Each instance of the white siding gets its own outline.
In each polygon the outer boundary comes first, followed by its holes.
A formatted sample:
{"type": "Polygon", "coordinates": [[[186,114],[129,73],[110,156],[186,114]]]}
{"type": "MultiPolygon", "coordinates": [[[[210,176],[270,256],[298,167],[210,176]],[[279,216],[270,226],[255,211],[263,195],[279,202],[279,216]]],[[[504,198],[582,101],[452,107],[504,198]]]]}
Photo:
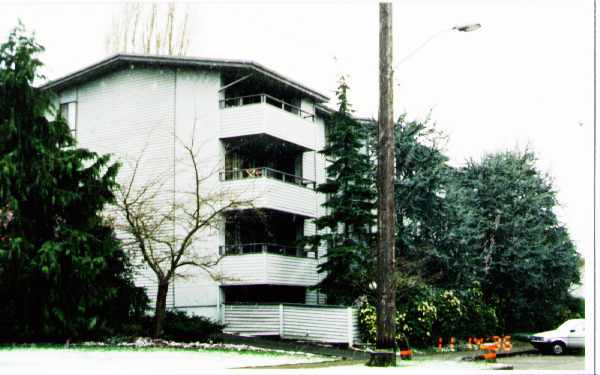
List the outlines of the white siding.
{"type": "MultiPolygon", "coordinates": [[[[317,151],[321,151],[325,146],[325,123],[323,117],[316,117],[315,124],[315,145],[317,151]]],[[[324,183],[326,179],[326,164],[325,157],[321,153],[317,153],[315,157],[315,169],[316,173],[315,180],[318,183],[324,183]]]]}
{"type": "Polygon", "coordinates": [[[267,208],[300,215],[308,217],[316,217],[316,211],[317,193],[312,189],[281,181],[265,177],[251,179],[223,181],[221,182],[222,190],[225,194],[236,197],[237,199],[252,200],[255,208],[267,208]]]}
{"type": "Polygon", "coordinates": [[[218,322],[220,318],[218,312],[216,305],[206,305],[208,306],[186,307],[174,307],[175,310],[185,312],[189,315],[194,316],[202,316],[212,320],[214,322],[218,322]]]}
{"type": "MultiPolygon", "coordinates": [[[[110,153],[123,164],[118,179],[122,183],[129,180],[136,159],[141,159],[136,181],[139,185],[157,179],[164,182],[160,196],[162,207],[170,207],[179,192],[189,190],[191,183],[189,164],[179,163],[185,156],[182,144],[190,145],[192,138],[197,149],[201,172],[206,178],[201,189],[209,193],[220,191],[225,196],[234,196],[238,199],[254,194],[256,207],[273,209],[315,218],[320,210],[321,195],[307,188],[267,178],[252,180],[219,182],[217,173],[223,166],[224,153],[220,138],[263,133],[297,144],[308,150],[303,156],[303,177],[325,181],[321,169],[322,157],[311,150],[319,150],[323,141],[322,122],[312,122],[267,104],[261,104],[219,109],[221,78],[219,71],[129,66],[60,93],[58,101],[73,103],[74,111],[69,111],[77,125],[77,137],[80,145],[102,154],[110,153]]],[[[316,259],[282,257],[272,253],[225,257],[217,268],[226,271],[241,283],[259,282],[272,284],[309,286],[317,283],[316,259]]],[[[198,269],[183,269],[183,273],[189,277],[175,281],[168,294],[168,306],[217,319],[219,299],[219,283],[198,269]]],[[[224,242],[222,222],[201,234],[194,250],[200,256],[217,256],[218,246],[224,242]]],[[[139,267],[135,283],[145,287],[152,300],[156,294],[155,275],[147,268],[139,267]]],[[[302,99],[301,107],[314,113],[314,103],[302,99]]],[[[177,233],[178,228],[166,228],[177,233]]]]}
{"type": "MultiPolygon", "coordinates": [[[[307,291],[307,297],[306,304],[326,304],[326,295],[320,292],[314,291],[307,291]]],[[[316,226],[313,220],[305,220],[304,225],[304,236],[313,236],[316,232],[316,226]]],[[[318,269],[318,265],[322,263],[326,260],[326,246],[323,244],[321,244],[318,249],[318,257],[316,266],[318,269]]],[[[326,272],[317,273],[317,280],[316,284],[323,280],[326,275],[326,272]]]]}
{"type": "MultiPolygon", "coordinates": [[[[123,164],[117,180],[121,183],[129,181],[134,163],[137,159],[142,158],[135,182],[141,185],[156,178],[165,181],[163,188],[165,192],[173,190],[173,182],[169,177],[173,160],[173,135],[175,110],[173,98],[175,77],[173,71],[156,69],[136,68],[117,71],[79,86],[75,92],[66,92],[60,96],[64,101],[77,97],[77,137],[79,145],[102,154],[108,153],[123,164]]],[[[141,267],[136,278],[136,284],[146,287],[152,303],[156,293],[156,283],[154,275],[149,269],[141,267]]],[[[167,206],[172,202],[170,194],[162,193],[161,200],[167,206]]],[[[168,305],[172,305],[172,293],[168,294],[168,305]]]]}
{"type": "Polygon", "coordinates": [[[316,151],[307,151],[302,154],[302,170],[303,174],[302,177],[310,180],[315,181],[316,180],[315,175],[316,177],[315,164],[315,157],[316,151]]]}
{"type": "Polygon", "coordinates": [[[266,272],[268,284],[281,284],[296,285],[311,286],[317,284],[316,260],[308,258],[300,258],[276,255],[274,254],[266,254],[266,272]]]}
{"type": "MultiPolygon", "coordinates": [[[[220,75],[217,71],[177,69],[175,78],[176,86],[174,100],[176,108],[175,125],[175,161],[176,165],[175,184],[177,188],[176,198],[178,203],[185,202],[188,206],[193,204],[191,195],[186,193],[194,190],[195,185],[194,174],[190,158],[183,146],[193,146],[196,153],[200,175],[203,180],[200,187],[202,196],[218,196],[219,184],[218,171],[223,165],[223,158],[219,136],[219,99],[220,75]]],[[[217,319],[218,283],[205,271],[195,266],[180,270],[187,277],[175,280],[175,308],[194,314],[202,315],[212,319],[217,319]]],[[[219,232],[216,228],[207,228],[198,234],[191,250],[197,256],[208,261],[216,261],[218,256],[219,232]]],[[[178,228],[179,234],[184,235],[184,228],[178,228]]]]}
{"type": "MultiPolygon", "coordinates": [[[[78,113],[78,128],[77,135],[80,145],[101,153],[110,153],[123,164],[119,177],[119,182],[126,182],[130,177],[132,168],[136,160],[141,157],[140,169],[136,178],[140,185],[153,179],[165,181],[161,200],[167,208],[172,204],[174,187],[179,191],[189,190],[192,182],[190,170],[182,146],[194,142],[199,151],[198,156],[202,173],[208,176],[203,187],[207,193],[219,189],[218,172],[221,167],[222,153],[219,132],[218,88],[220,83],[220,75],[214,72],[136,67],[115,72],[62,94],[61,101],[69,101],[77,97],[78,113]]],[[[188,277],[177,281],[171,285],[167,301],[168,307],[178,307],[189,312],[215,318],[217,309],[216,289],[218,284],[209,278],[205,272],[197,268],[184,270],[188,277]]],[[[203,232],[195,250],[201,256],[217,255],[219,241],[217,230],[203,232]]],[[[153,304],[156,294],[156,282],[154,274],[146,267],[138,267],[136,284],[145,287],[153,304]]]]}
{"type": "Polygon", "coordinates": [[[307,288],[305,298],[305,303],[308,304],[315,305],[319,303],[318,298],[317,292],[315,290],[311,290],[307,288]]]}
{"type": "Polygon", "coordinates": [[[60,104],[73,102],[77,100],[77,89],[75,88],[70,88],[72,89],[67,89],[61,92],[59,96],[59,102],[60,104]]]}
{"type": "Polygon", "coordinates": [[[279,305],[224,305],[224,322],[226,325],[224,332],[226,333],[248,335],[279,335],[280,331],[280,309],[279,305]]]}
{"type": "MultiPolygon", "coordinates": [[[[317,184],[325,183],[327,175],[325,169],[328,164],[323,154],[317,152],[314,159],[315,167],[315,180],[317,184]]],[[[315,143],[317,151],[321,151],[325,146],[325,121],[323,117],[317,116],[315,121],[316,133],[316,139],[315,143]]],[[[322,206],[325,202],[326,198],[324,194],[317,193],[317,211],[316,216],[319,217],[326,214],[326,209],[322,206]]],[[[326,246],[324,243],[319,247],[318,262],[320,264],[326,261],[326,246]]],[[[311,234],[317,232],[314,223],[308,221],[304,228],[309,227],[305,231],[311,234]]],[[[326,303],[326,295],[321,293],[319,295],[319,303],[326,303]]],[[[319,273],[319,282],[326,276],[326,273],[319,273]]]]}
{"type": "Polygon", "coordinates": [[[315,127],[313,122],[308,119],[304,119],[300,117],[266,103],[253,104],[236,107],[230,107],[221,109],[221,125],[220,138],[226,138],[257,134],[267,134],[275,137],[301,146],[311,150],[315,150],[315,127]]]}
{"type": "Polygon", "coordinates": [[[304,111],[313,114],[315,113],[315,108],[314,101],[311,99],[304,97],[300,99],[300,108],[304,111]]]}
{"type": "Polygon", "coordinates": [[[263,253],[259,254],[233,255],[224,257],[219,263],[220,271],[222,278],[221,283],[225,285],[238,285],[264,283],[266,282],[266,272],[265,268],[266,260],[263,253]]]}
{"type": "Polygon", "coordinates": [[[220,262],[220,272],[223,285],[245,285],[260,284],[283,285],[310,286],[315,285],[317,281],[316,264],[316,259],[282,256],[282,255],[260,253],[260,254],[233,255],[224,257],[220,262]]]}

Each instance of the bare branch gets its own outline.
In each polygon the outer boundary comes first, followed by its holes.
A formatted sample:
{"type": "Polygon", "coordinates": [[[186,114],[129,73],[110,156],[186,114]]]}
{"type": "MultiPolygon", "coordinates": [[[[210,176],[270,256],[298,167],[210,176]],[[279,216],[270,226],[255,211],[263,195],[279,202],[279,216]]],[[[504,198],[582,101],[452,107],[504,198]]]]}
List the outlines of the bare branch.
{"type": "Polygon", "coordinates": [[[202,165],[194,148],[193,135],[190,145],[182,145],[185,157],[190,163],[189,168],[183,168],[180,172],[189,176],[192,183],[188,190],[180,191],[174,187],[172,192],[163,187],[171,180],[163,175],[159,177],[142,179],[152,167],[144,168],[141,155],[135,162],[129,179],[123,184],[117,204],[121,219],[116,226],[130,236],[126,248],[143,261],[155,275],[159,286],[156,304],[157,311],[164,309],[166,294],[165,289],[170,281],[178,277],[185,277],[179,270],[183,267],[190,267],[201,270],[214,280],[221,278],[216,269],[221,258],[214,249],[209,249],[211,256],[199,256],[199,250],[196,245],[203,235],[210,235],[211,230],[222,223],[223,214],[231,209],[252,207],[252,199],[242,199],[223,190],[211,191],[207,182],[219,171],[219,165],[208,167],[208,175],[203,175],[201,168],[202,165]]]}
{"type": "Polygon", "coordinates": [[[187,55],[190,40],[192,35],[189,26],[193,24],[188,4],[179,4],[175,2],[171,2],[164,4],[137,2],[123,4],[113,17],[112,28],[106,38],[106,48],[108,53],[137,53],[167,55],[177,55],[182,56],[187,55]],[[182,6],[186,6],[183,15],[179,10],[182,6]]]}

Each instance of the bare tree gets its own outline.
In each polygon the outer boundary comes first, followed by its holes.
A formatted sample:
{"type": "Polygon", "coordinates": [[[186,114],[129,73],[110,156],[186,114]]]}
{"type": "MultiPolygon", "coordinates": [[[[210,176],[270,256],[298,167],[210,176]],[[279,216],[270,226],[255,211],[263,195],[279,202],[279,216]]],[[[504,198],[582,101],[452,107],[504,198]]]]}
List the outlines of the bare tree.
{"type": "Polygon", "coordinates": [[[135,163],[130,179],[123,185],[119,195],[117,204],[120,217],[116,222],[117,228],[132,240],[125,245],[153,272],[158,285],[157,290],[153,331],[153,337],[159,337],[162,332],[162,324],[166,311],[166,301],[170,283],[176,278],[190,276],[180,271],[185,267],[204,270],[214,280],[218,280],[219,276],[214,270],[221,258],[218,254],[201,255],[195,244],[221,221],[224,213],[230,209],[252,207],[252,199],[241,199],[223,189],[210,189],[210,181],[217,172],[216,168],[203,175],[200,170],[200,161],[192,143],[191,146],[183,145],[185,158],[190,162],[191,186],[190,191],[180,191],[172,195],[173,204],[165,203],[165,189],[166,179],[155,179],[138,185],[136,179],[140,178],[141,156],[135,163]]]}
{"type": "Polygon", "coordinates": [[[190,27],[192,23],[189,4],[178,4],[174,2],[164,4],[135,2],[123,4],[119,11],[113,18],[112,28],[106,38],[106,49],[108,53],[135,53],[165,55],[175,55],[182,56],[187,55],[190,43],[190,27]]]}

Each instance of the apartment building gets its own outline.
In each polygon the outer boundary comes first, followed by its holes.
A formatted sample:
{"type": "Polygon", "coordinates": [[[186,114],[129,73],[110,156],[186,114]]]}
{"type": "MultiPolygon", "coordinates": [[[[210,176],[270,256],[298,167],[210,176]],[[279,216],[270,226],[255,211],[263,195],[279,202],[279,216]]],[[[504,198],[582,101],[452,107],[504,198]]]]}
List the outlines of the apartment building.
{"type": "MultiPolygon", "coordinates": [[[[147,181],[164,178],[164,204],[172,204],[176,196],[170,193],[183,189],[190,180],[177,168],[183,156],[181,143],[193,140],[199,147],[200,170],[215,172],[206,176],[207,187],[254,199],[252,208],[232,209],[223,214],[217,227],[206,231],[195,245],[199,253],[220,258],[213,274],[221,275],[218,279],[199,269],[190,269],[188,277],[174,280],[170,288],[168,307],[226,322],[228,332],[252,335],[271,335],[331,342],[356,342],[356,312],[350,308],[325,305],[327,297],[309,288],[319,282],[317,267],[326,254],[321,249],[317,254],[299,245],[299,240],[315,232],[313,219],[323,214],[323,196],[313,189],[325,179],[325,160],[318,152],[325,144],[325,118],[330,111],[322,105],[330,98],[255,62],[245,61],[119,54],[44,85],[56,93],[61,113],[66,118],[80,145],[100,153],[109,153],[124,164],[118,179],[123,183],[130,178],[132,161],[141,160],[136,178],[147,181]]],[[[151,273],[140,271],[136,283],[146,287],[150,298],[155,294],[155,282],[151,273]]]]}

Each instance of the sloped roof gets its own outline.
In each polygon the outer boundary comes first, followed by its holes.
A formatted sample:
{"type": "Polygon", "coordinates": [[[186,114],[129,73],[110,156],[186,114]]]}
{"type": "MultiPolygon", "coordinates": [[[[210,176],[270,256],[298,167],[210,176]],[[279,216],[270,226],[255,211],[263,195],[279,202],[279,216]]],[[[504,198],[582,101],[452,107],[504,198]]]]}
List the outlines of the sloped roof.
{"type": "Polygon", "coordinates": [[[317,102],[326,102],[330,99],[322,94],[282,75],[262,65],[252,61],[244,60],[215,59],[203,58],[170,56],[154,55],[122,54],[116,54],[91,65],[60,78],[48,82],[40,87],[44,89],[60,90],[78,84],[85,82],[107,73],[131,64],[154,65],[176,67],[197,67],[217,69],[234,68],[247,69],[263,75],[296,89],[311,97],[317,102]]]}

